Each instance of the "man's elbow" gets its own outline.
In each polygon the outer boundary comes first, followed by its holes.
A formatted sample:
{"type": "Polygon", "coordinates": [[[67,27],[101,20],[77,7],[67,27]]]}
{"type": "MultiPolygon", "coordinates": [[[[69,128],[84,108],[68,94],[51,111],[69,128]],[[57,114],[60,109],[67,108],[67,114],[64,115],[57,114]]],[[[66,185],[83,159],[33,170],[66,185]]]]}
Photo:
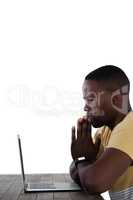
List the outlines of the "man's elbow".
{"type": "Polygon", "coordinates": [[[84,187],[85,191],[89,193],[90,194],[100,194],[105,192],[111,188],[107,185],[109,184],[102,183],[98,180],[99,179],[95,177],[91,177],[90,180],[86,175],[84,182],[84,187]]]}

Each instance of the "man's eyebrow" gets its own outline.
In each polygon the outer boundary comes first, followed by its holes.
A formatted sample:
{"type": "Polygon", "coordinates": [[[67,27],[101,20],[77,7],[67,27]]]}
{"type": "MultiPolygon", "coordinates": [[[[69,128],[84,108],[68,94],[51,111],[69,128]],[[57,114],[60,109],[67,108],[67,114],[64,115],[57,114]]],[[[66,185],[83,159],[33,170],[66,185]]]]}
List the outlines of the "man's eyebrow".
{"type": "Polygon", "coordinates": [[[83,95],[83,99],[89,98],[93,98],[97,97],[93,94],[89,94],[84,96],[83,95]]]}

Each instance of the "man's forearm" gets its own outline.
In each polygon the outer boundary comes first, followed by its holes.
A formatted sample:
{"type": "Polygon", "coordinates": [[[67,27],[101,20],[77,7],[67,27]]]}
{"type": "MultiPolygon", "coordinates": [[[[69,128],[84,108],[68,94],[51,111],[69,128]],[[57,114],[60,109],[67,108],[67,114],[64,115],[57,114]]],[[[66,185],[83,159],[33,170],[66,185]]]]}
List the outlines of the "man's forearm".
{"type": "Polygon", "coordinates": [[[73,180],[79,185],[81,186],[80,180],[78,172],[78,170],[75,165],[74,161],[73,161],[70,166],[70,175],[73,180]]]}
{"type": "MultiPolygon", "coordinates": [[[[77,167],[75,166],[75,162],[73,161],[70,166],[70,175],[73,180],[78,184],[81,186],[81,179],[80,181],[81,177],[80,175],[79,177],[79,172],[77,167]]],[[[96,150],[94,151],[90,154],[91,155],[85,156],[85,159],[88,161],[84,163],[82,163],[82,167],[85,166],[86,166],[95,162],[97,158],[97,154],[99,149],[99,145],[96,145],[94,149],[96,150]]],[[[81,167],[81,164],[80,165],[81,167]]]]}
{"type": "Polygon", "coordinates": [[[79,163],[77,167],[78,171],[79,178],[80,180],[81,187],[82,187],[84,191],[89,192],[89,194],[100,194],[98,188],[97,190],[96,178],[94,174],[93,165],[93,163],[89,163],[85,162],[86,163],[79,163]]]}
{"type": "MultiPolygon", "coordinates": [[[[75,162],[73,161],[70,166],[70,175],[73,180],[78,184],[81,186],[82,186],[81,183],[78,169],[75,165],[75,162]]],[[[92,158],[89,162],[87,159],[87,162],[83,163],[82,162],[82,167],[85,166],[83,167],[90,165],[88,164],[92,164],[96,159],[97,158],[93,158],[93,161],[92,158]]],[[[80,165],[81,167],[81,164],[80,165]]]]}

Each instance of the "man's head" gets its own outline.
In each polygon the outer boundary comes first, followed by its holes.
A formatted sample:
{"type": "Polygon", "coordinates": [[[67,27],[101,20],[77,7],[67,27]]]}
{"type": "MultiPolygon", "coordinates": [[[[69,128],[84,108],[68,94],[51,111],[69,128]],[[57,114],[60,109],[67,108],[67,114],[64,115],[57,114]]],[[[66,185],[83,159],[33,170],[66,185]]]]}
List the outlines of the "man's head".
{"type": "Polygon", "coordinates": [[[83,97],[85,101],[85,105],[84,109],[87,113],[88,117],[90,118],[91,122],[94,127],[100,127],[104,125],[108,125],[114,124],[115,121],[119,114],[120,115],[125,115],[128,113],[130,104],[129,101],[129,95],[130,83],[128,78],[124,72],[119,68],[115,66],[111,65],[107,65],[99,68],[93,71],[86,76],[83,85],[83,97]]]}

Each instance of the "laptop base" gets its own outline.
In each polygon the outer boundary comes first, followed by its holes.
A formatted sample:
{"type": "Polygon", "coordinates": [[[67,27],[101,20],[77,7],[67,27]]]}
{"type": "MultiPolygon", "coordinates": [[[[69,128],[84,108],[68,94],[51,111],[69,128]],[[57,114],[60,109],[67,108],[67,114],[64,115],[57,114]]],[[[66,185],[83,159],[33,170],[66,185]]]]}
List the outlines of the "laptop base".
{"type": "Polygon", "coordinates": [[[24,192],[65,192],[80,191],[82,190],[77,184],[73,182],[71,183],[64,182],[60,183],[62,182],[49,183],[45,183],[41,182],[42,183],[27,183],[24,189],[24,192]]]}

